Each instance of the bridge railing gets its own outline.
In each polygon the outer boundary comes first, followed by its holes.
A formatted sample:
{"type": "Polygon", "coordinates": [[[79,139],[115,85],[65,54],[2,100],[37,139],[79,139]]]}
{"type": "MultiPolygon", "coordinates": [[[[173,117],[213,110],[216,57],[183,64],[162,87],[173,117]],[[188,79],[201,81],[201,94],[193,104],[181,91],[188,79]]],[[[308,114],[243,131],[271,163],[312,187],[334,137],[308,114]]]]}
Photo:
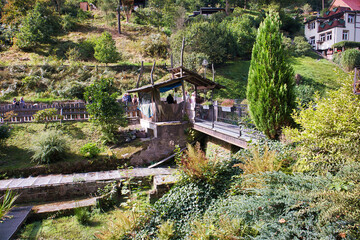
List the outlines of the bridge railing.
{"type": "Polygon", "coordinates": [[[231,107],[227,107],[219,105],[215,100],[212,105],[206,105],[196,104],[195,111],[195,122],[206,122],[211,124],[211,128],[216,129],[220,129],[232,132],[238,134],[238,137],[242,136],[246,136],[258,138],[263,138],[264,136],[262,133],[255,129],[255,125],[251,123],[247,104],[235,104],[231,107]]]}
{"type": "MultiPolygon", "coordinates": [[[[86,110],[86,104],[83,102],[59,102],[54,104],[32,103],[28,103],[16,105],[14,104],[0,104],[0,123],[4,123],[5,121],[11,123],[21,123],[32,122],[34,119],[33,115],[37,112],[41,110],[52,108],[57,109],[59,115],[63,116],[61,121],[83,121],[89,119],[89,115],[86,110]],[[11,112],[12,110],[13,114],[9,115],[7,120],[4,119],[7,113],[11,112]]],[[[130,103],[124,105],[127,116],[129,122],[132,123],[137,121],[139,114],[139,110],[137,109],[137,105],[130,103]]],[[[60,121],[60,118],[55,118],[53,119],[49,119],[49,121],[60,121]]]]}

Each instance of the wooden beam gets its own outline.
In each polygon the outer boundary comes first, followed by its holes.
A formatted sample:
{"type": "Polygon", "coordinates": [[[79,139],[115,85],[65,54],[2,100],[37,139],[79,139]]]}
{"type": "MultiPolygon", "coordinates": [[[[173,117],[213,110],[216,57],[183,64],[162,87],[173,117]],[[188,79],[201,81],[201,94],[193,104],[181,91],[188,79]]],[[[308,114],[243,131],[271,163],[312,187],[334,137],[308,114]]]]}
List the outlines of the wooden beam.
{"type": "Polygon", "coordinates": [[[185,90],[184,81],[181,81],[182,85],[183,100],[184,104],[183,105],[183,118],[185,116],[186,112],[186,101],[185,90]]]}
{"type": "Polygon", "coordinates": [[[214,64],[212,64],[212,81],[215,82],[215,75],[214,64]]]}
{"type": "Polygon", "coordinates": [[[141,63],[141,67],[139,76],[137,81],[136,88],[139,88],[139,84],[142,77],[143,71],[143,60],[141,63]]]}
{"type": "Polygon", "coordinates": [[[153,66],[151,72],[151,77],[150,75],[151,80],[151,84],[154,85],[154,83],[153,74],[156,63],[156,61],[154,61],[153,66]]]}
{"type": "Polygon", "coordinates": [[[183,37],[182,45],[181,52],[181,57],[180,61],[181,69],[181,78],[183,74],[182,68],[183,66],[183,59],[184,53],[185,41],[185,37],[183,37]]]}

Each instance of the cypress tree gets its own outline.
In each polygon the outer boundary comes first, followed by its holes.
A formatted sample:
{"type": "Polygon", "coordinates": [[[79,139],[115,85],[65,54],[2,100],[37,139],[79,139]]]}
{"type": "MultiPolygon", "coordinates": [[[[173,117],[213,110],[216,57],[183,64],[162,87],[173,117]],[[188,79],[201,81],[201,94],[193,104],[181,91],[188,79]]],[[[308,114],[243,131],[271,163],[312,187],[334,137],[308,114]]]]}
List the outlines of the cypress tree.
{"type": "Polygon", "coordinates": [[[295,107],[294,80],[294,73],[284,48],[282,41],[283,37],[280,31],[280,25],[279,14],[271,11],[260,25],[252,53],[252,57],[249,72],[247,90],[247,98],[249,105],[250,114],[258,129],[271,139],[278,139],[282,127],[292,124],[291,112],[295,107]]]}

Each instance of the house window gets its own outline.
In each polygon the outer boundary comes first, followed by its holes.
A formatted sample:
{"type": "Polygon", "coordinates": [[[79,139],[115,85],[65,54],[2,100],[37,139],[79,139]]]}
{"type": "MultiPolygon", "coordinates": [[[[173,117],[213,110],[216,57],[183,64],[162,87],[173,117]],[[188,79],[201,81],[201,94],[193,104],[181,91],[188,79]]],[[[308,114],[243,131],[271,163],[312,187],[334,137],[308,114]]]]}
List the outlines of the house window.
{"type": "Polygon", "coordinates": [[[320,41],[323,42],[325,41],[325,34],[321,34],[320,37],[320,41]]]}
{"type": "Polygon", "coordinates": [[[342,36],[342,40],[348,40],[349,38],[349,31],[347,30],[343,30],[342,36]]]}
{"type": "Polygon", "coordinates": [[[310,37],[309,43],[312,45],[315,45],[315,37],[310,37]]]}
{"type": "Polygon", "coordinates": [[[354,15],[353,14],[349,14],[348,17],[348,23],[353,23],[354,21],[354,15]]]}
{"type": "Polygon", "coordinates": [[[309,23],[309,28],[310,30],[315,29],[315,21],[309,23]]]}
{"type": "Polygon", "coordinates": [[[332,32],[328,32],[327,34],[326,32],[326,39],[327,41],[332,40],[332,32]]]}

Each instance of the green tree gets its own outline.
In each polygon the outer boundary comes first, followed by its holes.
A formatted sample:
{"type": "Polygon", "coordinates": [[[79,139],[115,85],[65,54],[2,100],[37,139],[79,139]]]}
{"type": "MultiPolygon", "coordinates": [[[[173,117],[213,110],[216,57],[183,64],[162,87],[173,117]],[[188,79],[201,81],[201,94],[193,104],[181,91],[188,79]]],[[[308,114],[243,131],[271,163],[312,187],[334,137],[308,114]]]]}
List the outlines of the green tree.
{"type": "Polygon", "coordinates": [[[295,106],[294,81],[294,72],[288,61],[288,57],[284,48],[283,41],[283,37],[280,31],[280,23],[278,13],[271,11],[259,27],[255,45],[254,44],[248,78],[247,93],[247,99],[249,103],[250,114],[258,129],[262,131],[271,139],[275,139],[279,137],[281,128],[292,123],[291,113],[295,106]]]}
{"type": "Polygon", "coordinates": [[[88,113],[89,113],[91,122],[100,127],[103,134],[102,137],[105,143],[116,142],[116,138],[115,136],[116,132],[120,126],[125,126],[126,124],[125,112],[123,107],[116,101],[118,95],[113,85],[113,79],[109,78],[101,78],[86,88],[85,95],[84,93],[85,99],[91,99],[91,103],[86,106],[88,113]]]}
{"type": "Polygon", "coordinates": [[[40,43],[46,43],[50,41],[52,36],[54,36],[61,28],[60,23],[60,19],[54,15],[52,11],[47,7],[39,3],[37,3],[32,11],[29,12],[23,21],[20,28],[19,33],[15,36],[17,37],[16,44],[19,48],[28,49],[34,47],[40,43]]]}
{"type": "Polygon", "coordinates": [[[106,63],[112,63],[117,61],[120,57],[119,53],[117,51],[116,47],[115,42],[112,38],[111,34],[108,32],[104,32],[99,39],[98,39],[94,48],[95,54],[94,52],[94,56],[99,62],[106,63]]]}
{"type": "Polygon", "coordinates": [[[15,25],[19,24],[21,20],[26,14],[29,11],[33,8],[35,4],[35,0],[7,0],[2,10],[2,15],[1,19],[2,23],[11,24],[15,24],[15,25]]]}

